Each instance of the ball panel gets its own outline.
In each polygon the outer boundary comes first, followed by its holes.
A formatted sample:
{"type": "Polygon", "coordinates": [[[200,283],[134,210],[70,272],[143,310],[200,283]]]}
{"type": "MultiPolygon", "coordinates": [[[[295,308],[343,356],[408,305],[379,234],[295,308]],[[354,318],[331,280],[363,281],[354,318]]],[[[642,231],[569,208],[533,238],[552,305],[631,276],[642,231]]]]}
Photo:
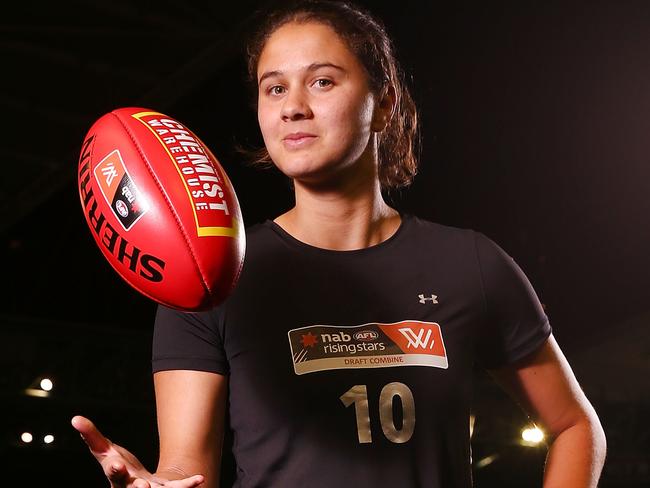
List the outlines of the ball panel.
{"type": "Polygon", "coordinates": [[[195,290],[201,283],[197,269],[188,252],[182,249],[187,245],[179,234],[178,229],[154,183],[139,161],[140,157],[135,148],[125,137],[122,126],[112,117],[108,116],[101,119],[90,129],[89,136],[93,141],[92,154],[95,164],[85,172],[81,172],[82,181],[90,181],[90,193],[85,193],[86,217],[96,243],[112,267],[139,292],[164,302],[169,302],[181,297],[173,285],[180,279],[188,289],[188,294],[204,294],[203,289],[195,290]],[[158,285],[165,281],[166,276],[174,276],[175,280],[163,287],[158,285]],[[137,204],[139,208],[129,208],[130,204],[137,204]],[[120,214],[120,208],[125,207],[124,215],[120,214]],[[129,214],[138,216],[130,220],[129,214]]]}
{"type": "Polygon", "coordinates": [[[125,126],[138,134],[136,140],[143,145],[143,154],[147,155],[161,148],[166,152],[171,165],[158,164],[166,159],[160,152],[160,160],[149,166],[155,178],[160,181],[161,191],[167,192],[167,200],[172,207],[192,251],[202,279],[215,300],[220,301],[220,297],[228,294],[231,288],[225,285],[236,280],[242,261],[232,260],[230,256],[243,256],[244,243],[241,211],[232,185],[216,157],[192,131],[179,122],[163,114],[139,110],[124,109],[116,113],[123,116],[125,126]],[[143,126],[147,128],[153,137],[142,131],[143,126]]]}

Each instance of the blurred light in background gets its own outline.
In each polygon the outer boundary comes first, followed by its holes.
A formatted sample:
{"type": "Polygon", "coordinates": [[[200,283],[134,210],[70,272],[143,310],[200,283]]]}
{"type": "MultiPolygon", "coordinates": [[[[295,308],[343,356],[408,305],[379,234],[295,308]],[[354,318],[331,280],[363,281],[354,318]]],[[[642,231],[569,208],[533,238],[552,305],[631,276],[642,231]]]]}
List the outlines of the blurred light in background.
{"type": "Polygon", "coordinates": [[[28,432],[25,432],[21,434],[21,438],[22,442],[27,443],[31,443],[33,439],[33,438],[32,434],[28,432]]]}
{"type": "Polygon", "coordinates": [[[48,378],[43,378],[40,382],[40,388],[45,391],[48,392],[52,390],[53,386],[53,382],[48,378]]]}
{"type": "Polygon", "coordinates": [[[54,436],[50,434],[44,436],[43,441],[46,444],[50,444],[54,442],[54,436]]]}
{"type": "Polygon", "coordinates": [[[45,398],[49,396],[51,391],[53,388],[53,381],[49,378],[45,377],[41,377],[36,379],[29,387],[24,390],[24,393],[29,396],[45,398]],[[36,386],[38,383],[38,387],[36,386]]]}
{"type": "Polygon", "coordinates": [[[29,396],[45,398],[49,396],[49,392],[41,389],[33,388],[26,388],[24,391],[25,394],[29,396]]]}
{"type": "Polygon", "coordinates": [[[477,469],[480,469],[485,467],[491,464],[499,458],[499,454],[495,454],[497,453],[487,456],[478,461],[475,465],[477,469]]]}
{"type": "Polygon", "coordinates": [[[535,427],[528,427],[523,429],[521,435],[522,440],[525,445],[534,446],[540,444],[544,439],[544,434],[539,428],[535,427]]]}

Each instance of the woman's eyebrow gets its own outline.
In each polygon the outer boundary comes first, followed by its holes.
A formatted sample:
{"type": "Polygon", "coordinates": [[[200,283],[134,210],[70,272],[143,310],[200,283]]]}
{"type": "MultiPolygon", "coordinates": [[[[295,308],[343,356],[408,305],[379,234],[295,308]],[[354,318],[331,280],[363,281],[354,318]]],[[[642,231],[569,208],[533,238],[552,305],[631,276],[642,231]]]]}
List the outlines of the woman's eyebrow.
{"type": "Polygon", "coordinates": [[[342,67],[328,62],[325,62],[321,63],[313,63],[307,67],[307,71],[315,71],[321,68],[328,67],[336,69],[340,71],[344,71],[346,70],[342,67]]]}
{"type": "MultiPolygon", "coordinates": [[[[312,72],[322,68],[333,68],[340,71],[344,72],[346,70],[344,68],[335,64],[327,62],[323,62],[319,63],[313,63],[309,65],[305,68],[305,71],[312,72]]],[[[271,77],[280,76],[284,73],[280,70],[274,70],[272,71],[267,71],[261,75],[258,81],[258,85],[262,83],[266,79],[271,77]]]]}
{"type": "Polygon", "coordinates": [[[275,70],[273,71],[268,71],[262,74],[258,81],[258,85],[262,83],[266,78],[277,76],[281,76],[283,72],[279,70],[275,70]]]}

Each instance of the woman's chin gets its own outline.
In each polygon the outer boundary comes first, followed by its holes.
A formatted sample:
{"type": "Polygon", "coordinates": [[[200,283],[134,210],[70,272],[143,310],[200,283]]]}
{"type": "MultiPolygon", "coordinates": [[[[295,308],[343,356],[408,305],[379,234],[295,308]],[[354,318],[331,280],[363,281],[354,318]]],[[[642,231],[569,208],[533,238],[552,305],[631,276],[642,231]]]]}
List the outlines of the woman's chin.
{"type": "Polygon", "coordinates": [[[299,181],[308,181],[317,180],[326,174],[333,170],[325,164],[320,164],[311,158],[288,158],[275,163],[276,165],[281,172],[290,178],[299,181]]]}

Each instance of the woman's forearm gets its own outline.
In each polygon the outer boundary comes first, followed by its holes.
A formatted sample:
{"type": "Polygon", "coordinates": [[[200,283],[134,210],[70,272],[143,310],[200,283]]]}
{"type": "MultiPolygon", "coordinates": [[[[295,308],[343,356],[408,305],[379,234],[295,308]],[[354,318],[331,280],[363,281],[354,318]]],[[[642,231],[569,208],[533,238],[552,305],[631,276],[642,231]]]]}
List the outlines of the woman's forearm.
{"type": "Polygon", "coordinates": [[[604,463],[606,451],[606,439],[600,423],[597,418],[586,418],[561,432],[552,443],[548,453],[544,476],[543,488],[596,488],[604,463]]]}

